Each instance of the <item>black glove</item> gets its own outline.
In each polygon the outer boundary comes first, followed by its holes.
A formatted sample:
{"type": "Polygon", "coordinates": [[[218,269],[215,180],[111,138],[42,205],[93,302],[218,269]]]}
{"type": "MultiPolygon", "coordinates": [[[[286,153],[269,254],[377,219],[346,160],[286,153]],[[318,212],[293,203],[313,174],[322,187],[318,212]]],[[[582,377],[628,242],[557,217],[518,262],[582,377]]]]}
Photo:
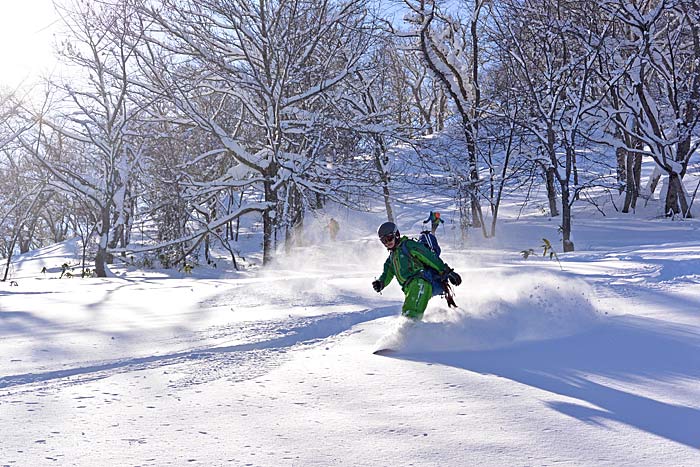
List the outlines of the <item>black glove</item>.
{"type": "Polygon", "coordinates": [[[376,280],[372,282],[372,285],[375,291],[380,293],[383,288],[383,284],[380,280],[376,280]]]}
{"type": "Polygon", "coordinates": [[[457,273],[453,271],[450,271],[447,277],[450,283],[451,283],[456,286],[460,285],[462,281],[461,276],[457,273]]]}

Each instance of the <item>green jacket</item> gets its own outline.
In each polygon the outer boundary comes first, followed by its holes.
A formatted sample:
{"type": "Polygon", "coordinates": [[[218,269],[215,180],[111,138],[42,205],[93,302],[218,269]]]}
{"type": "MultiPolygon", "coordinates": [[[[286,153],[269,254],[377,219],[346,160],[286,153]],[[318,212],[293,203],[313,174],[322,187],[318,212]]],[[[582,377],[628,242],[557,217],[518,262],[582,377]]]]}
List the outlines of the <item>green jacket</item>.
{"type": "Polygon", "coordinates": [[[411,280],[420,275],[420,273],[427,266],[431,267],[441,273],[445,272],[449,267],[426,246],[419,242],[410,239],[404,235],[400,240],[398,245],[391,251],[389,256],[385,262],[383,272],[379,279],[385,288],[391,281],[395,277],[403,289],[411,280]]]}

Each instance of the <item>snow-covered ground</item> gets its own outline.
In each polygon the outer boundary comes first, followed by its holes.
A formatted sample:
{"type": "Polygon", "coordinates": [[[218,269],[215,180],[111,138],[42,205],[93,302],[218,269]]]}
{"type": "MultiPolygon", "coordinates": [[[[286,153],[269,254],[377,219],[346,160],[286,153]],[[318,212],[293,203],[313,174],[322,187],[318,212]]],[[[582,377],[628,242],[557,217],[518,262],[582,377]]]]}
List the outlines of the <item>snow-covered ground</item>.
{"type": "MultiPolygon", "coordinates": [[[[333,211],[342,226],[338,242],[330,243],[321,232],[325,218],[307,225],[309,243],[268,270],[250,269],[241,273],[196,269],[192,275],[115,268],[110,279],[58,279],[61,264],[73,255],[70,242],[30,253],[13,265],[13,284],[0,284],[0,465],[39,466],[43,465],[362,466],[700,466],[700,225],[697,221],[583,216],[575,219],[576,252],[551,261],[539,256],[543,236],[558,248],[557,221],[538,216],[502,220],[497,241],[477,241],[459,250],[450,211],[444,206],[445,225],[438,230],[445,260],[463,275],[464,284],[456,289],[458,310],[449,310],[442,299],[433,298],[422,323],[410,327],[398,315],[403,297],[395,282],[380,296],[369,285],[380,272],[386,253],[373,235],[382,215],[333,211]],[[374,350],[388,345],[399,351],[388,356],[372,355],[374,350]],[[524,260],[518,252],[532,247],[538,256],[524,260]]],[[[406,234],[417,234],[430,207],[425,203],[400,208],[400,225],[406,234]]]]}

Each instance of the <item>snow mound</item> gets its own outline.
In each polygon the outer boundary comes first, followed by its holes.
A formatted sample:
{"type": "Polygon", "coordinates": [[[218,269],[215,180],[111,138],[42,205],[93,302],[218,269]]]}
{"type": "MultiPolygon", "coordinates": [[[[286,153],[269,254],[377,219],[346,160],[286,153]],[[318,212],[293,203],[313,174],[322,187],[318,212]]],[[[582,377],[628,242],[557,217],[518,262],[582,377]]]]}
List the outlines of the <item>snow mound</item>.
{"type": "Polygon", "coordinates": [[[377,343],[377,349],[389,348],[408,353],[447,351],[467,351],[488,350],[507,347],[523,342],[553,339],[581,333],[593,327],[602,316],[589,299],[595,294],[586,282],[566,276],[543,272],[520,273],[465,278],[465,283],[457,289],[457,309],[447,309],[440,298],[433,297],[422,322],[415,322],[402,318],[398,321],[394,329],[377,343]]]}

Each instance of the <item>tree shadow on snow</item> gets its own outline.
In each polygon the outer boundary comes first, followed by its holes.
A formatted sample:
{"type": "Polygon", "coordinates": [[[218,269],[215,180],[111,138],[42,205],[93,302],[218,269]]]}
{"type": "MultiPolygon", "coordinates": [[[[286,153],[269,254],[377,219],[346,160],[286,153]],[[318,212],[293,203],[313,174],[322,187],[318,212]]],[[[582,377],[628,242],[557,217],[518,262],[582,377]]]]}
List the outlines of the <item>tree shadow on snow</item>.
{"type": "Polygon", "coordinates": [[[433,352],[401,355],[405,359],[441,364],[476,372],[496,375],[550,392],[581,400],[598,408],[591,408],[586,405],[556,401],[548,402],[548,407],[587,423],[601,423],[605,420],[619,422],[694,448],[700,448],[700,408],[673,404],[608,386],[592,381],[590,376],[602,376],[624,382],[644,384],[645,380],[658,381],[683,379],[700,380],[700,335],[652,319],[622,317],[617,318],[586,333],[562,339],[529,343],[515,347],[490,351],[433,352]]]}
{"type": "Polygon", "coordinates": [[[230,355],[239,355],[243,353],[264,351],[283,352],[296,346],[310,345],[350,330],[355,325],[396,314],[396,306],[387,306],[356,311],[332,313],[324,315],[308,317],[290,318],[286,321],[275,323],[275,332],[264,339],[235,345],[219,346],[215,345],[182,351],[138,357],[126,358],[100,362],[82,362],[73,367],[65,367],[59,370],[0,376],[0,390],[33,383],[45,383],[68,378],[74,383],[84,380],[92,380],[105,378],[118,373],[157,368],[193,360],[197,360],[205,364],[207,360],[213,360],[230,355]]]}

